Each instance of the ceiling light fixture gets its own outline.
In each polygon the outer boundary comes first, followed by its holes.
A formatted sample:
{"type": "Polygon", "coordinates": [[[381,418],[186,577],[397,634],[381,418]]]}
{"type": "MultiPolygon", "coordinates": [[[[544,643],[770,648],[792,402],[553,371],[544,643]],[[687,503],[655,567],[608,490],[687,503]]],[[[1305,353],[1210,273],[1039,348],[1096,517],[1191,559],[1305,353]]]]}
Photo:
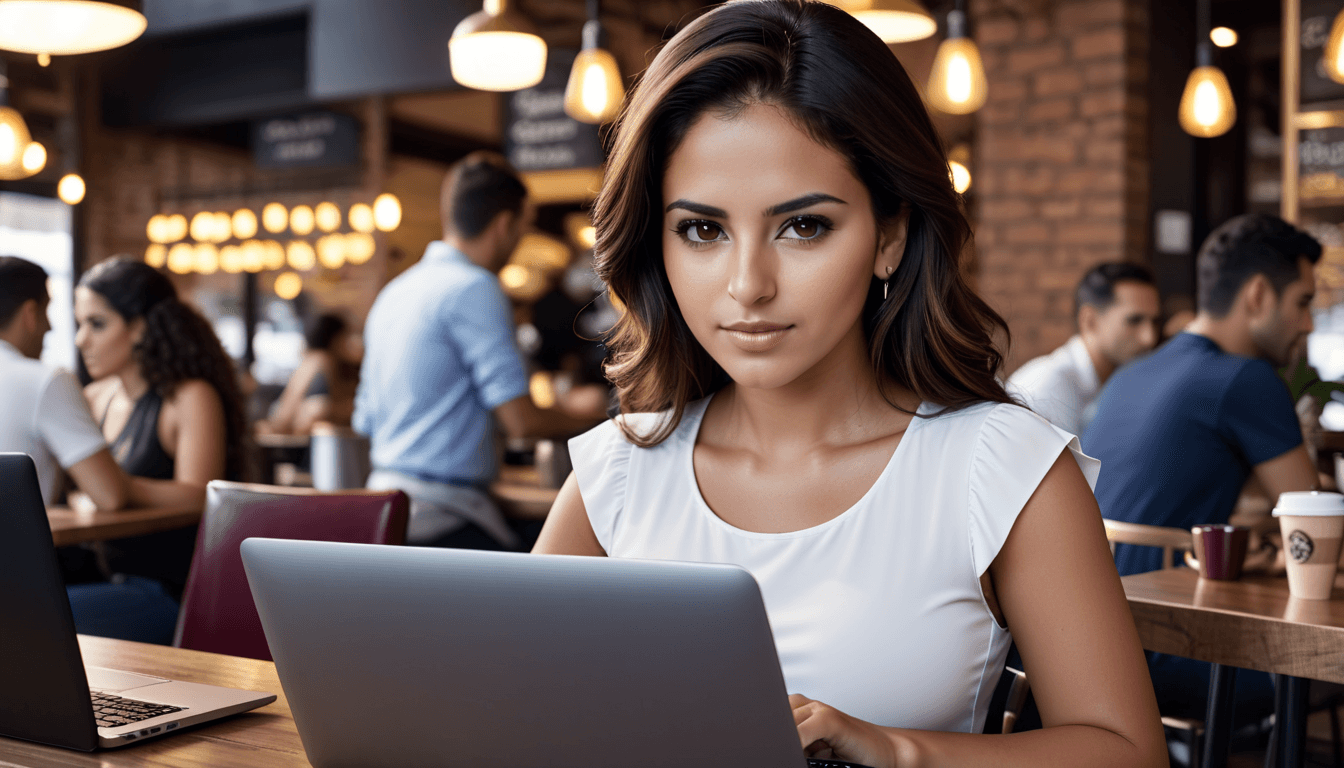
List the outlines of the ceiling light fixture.
{"type": "Polygon", "coordinates": [[[50,55],[73,55],[105,50],[122,46],[138,38],[147,28],[147,18],[128,2],[113,2],[90,0],[3,0],[0,4],[0,49],[37,55],[43,67],[50,61],[50,55]]]}
{"type": "Polygon", "coordinates": [[[825,0],[830,4],[849,12],[888,44],[908,42],[928,38],[937,32],[937,20],[915,0],[825,0]]]}
{"type": "Polygon", "coordinates": [[[947,37],[938,48],[928,82],[927,101],[936,109],[947,114],[969,114],[981,108],[987,100],[988,86],[979,50],[974,41],[967,36],[966,15],[962,7],[962,0],[958,0],[956,8],[947,14],[947,37]]]}
{"type": "Polygon", "coordinates": [[[24,169],[23,158],[31,139],[27,125],[20,113],[8,105],[8,80],[4,61],[0,58],[0,180],[15,180],[24,178],[30,174],[24,169]]]}
{"type": "Polygon", "coordinates": [[[574,61],[564,94],[564,110],[571,117],[584,123],[599,124],[612,120],[619,113],[625,94],[618,65],[614,57],[605,47],[605,36],[600,20],[600,0],[587,0],[588,19],[584,25],[582,33],[582,49],[574,61]]]}
{"type": "Polygon", "coordinates": [[[547,51],[545,43],[528,20],[510,7],[506,0],[485,0],[483,9],[463,19],[456,27],[448,43],[451,73],[454,80],[465,87],[489,91],[514,91],[538,85],[544,75],[547,51]]]}
{"type": "Polygon", "coordinates": [[[1196,66],[1189,75],[1179,106],[1178,117],[1181,127],[1192,136],[1203,138],[1210,138],[1222,135],[1232,128],[1236,120],[1236,105],[1226,76],[1213,62],[1213,52],[1208,33],[1210,16],[1209,0],[1199,0],[1197,6],[1197,23],[1196,66]]]}

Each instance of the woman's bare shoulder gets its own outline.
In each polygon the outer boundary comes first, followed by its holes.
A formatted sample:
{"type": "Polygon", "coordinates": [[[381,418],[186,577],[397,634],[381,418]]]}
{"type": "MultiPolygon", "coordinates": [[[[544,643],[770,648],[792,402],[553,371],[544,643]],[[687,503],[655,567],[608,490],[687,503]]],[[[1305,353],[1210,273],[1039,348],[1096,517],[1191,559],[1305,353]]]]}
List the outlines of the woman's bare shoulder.
{"type": "Polygon", "coordinates": [[[181,410],[190,411],[199,408],[222,408],[222,401],[218,393],[210,383],[202,379],[189,379],[177,384],[170,396],[165,399],[165,405],[181,410]]]}

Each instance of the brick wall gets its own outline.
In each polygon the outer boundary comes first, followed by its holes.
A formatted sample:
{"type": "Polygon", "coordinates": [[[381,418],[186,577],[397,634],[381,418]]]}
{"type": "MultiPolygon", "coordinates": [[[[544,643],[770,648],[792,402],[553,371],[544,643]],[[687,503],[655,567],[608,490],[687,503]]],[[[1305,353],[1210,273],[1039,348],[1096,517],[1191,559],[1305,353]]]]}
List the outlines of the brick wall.
{"type": "Polygon", "coordinates": [[[1013,339],[1007,370],[1062,344],[1073,331],[1072,291],[1083,271],[1100,261],[1117,260],[1147,261],[1147,193],[1146,4],[1137,0],[977,0],[970,5],[972,29],[983,56],[989,85],[989,102],[977,114],[974,156],[977,285],[983,296],[1008,320],[1013,339]]]}

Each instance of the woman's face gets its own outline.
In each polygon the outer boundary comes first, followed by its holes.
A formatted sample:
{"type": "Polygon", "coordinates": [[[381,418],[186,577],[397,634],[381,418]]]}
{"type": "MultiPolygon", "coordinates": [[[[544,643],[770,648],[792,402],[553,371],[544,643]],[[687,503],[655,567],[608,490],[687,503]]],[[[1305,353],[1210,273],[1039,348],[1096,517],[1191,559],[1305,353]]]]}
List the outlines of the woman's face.
{"type": "Polygon", "coordinates": [[[663,181],[663,260],[675,298],[694,337],[741,387],[771,389],[868,365],[860,317],[872,278],[895,270],[904,249],[905,225],[903,221],[880,238],[867,188],[850,170],[844,157],[812,140],[776,107],[755,104],[728,120],[709,113],[698,119],[670,159],[663,181]]]}
{"type": "Polygon", "coordinates": [[[86,287],[80,286],[75,289],[74,306],[76,329],[75,342],[90,376],[94,379],[101,379],[118,373],[130,365],[134,365],[133,348],[139,337],[141,322],[129,323],[109,305],[101,295],[86,287]]]}

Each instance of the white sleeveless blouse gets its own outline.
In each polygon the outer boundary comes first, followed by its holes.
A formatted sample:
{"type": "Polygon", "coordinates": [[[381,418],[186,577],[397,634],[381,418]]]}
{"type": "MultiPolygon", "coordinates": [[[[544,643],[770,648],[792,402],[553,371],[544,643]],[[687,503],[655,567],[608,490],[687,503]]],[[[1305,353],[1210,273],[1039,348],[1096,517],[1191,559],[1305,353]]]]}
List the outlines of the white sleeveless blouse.
{"type": "MultiPolygon", "coordinates": [[[[709,397],[689,405],[677,430],[663,444],[647,449],[632,446],[610,420],[569,442],[573,467],[591,525],[605,553],[614,557],[737,564],[752,574],[760,586],[789,693],[799,693],[878,725],[939,731],[980,732],[1010,644],[1010,633],[997,625],[984,600],[979,580],[997,555],[1021,509],[1064,449],[1071,451],[1092,486],[1100,464],[1082,454],[1077,439],[1019,406],[986,403],[930,418],[914,418],[879,479],[853,507],[821,525],[788,533],[759,533],[738,529],[716,516],[703,499],[694,475],[692,451],[709,397]]],[[[662,414],[636,414],[626,417],[637,433],[646,434],[662,414]]],[[[939,411],[926,403],[921,416],[939,411]]]]}

